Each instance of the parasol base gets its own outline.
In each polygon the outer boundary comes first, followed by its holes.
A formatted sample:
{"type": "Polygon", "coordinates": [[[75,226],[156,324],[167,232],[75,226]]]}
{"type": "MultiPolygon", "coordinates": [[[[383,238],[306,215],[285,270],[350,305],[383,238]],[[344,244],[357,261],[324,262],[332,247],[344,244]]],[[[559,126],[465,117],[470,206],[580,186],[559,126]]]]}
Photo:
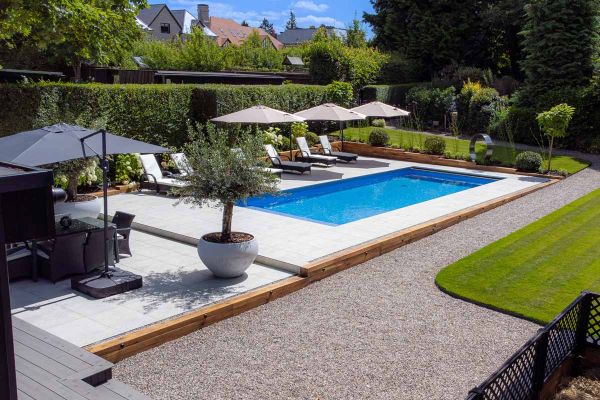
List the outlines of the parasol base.
{"type": "Polygon", "coordinates": [[[99,270],[83,276],[75,277],[71,279],[71,288],[75,290],[97,299],[109,297],[129,291],[137,289],[142,287],[142,276],[116,268],[111,268],[107,274],[104,270],[99,270]]]}

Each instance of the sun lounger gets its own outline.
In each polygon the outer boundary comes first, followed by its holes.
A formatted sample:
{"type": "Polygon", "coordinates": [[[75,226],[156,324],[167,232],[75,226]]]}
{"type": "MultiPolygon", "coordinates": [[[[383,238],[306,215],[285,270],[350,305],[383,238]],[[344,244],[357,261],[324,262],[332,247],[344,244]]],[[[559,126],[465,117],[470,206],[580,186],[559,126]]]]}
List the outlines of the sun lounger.
{"type": "Polygon", "coordinates": [[[310,149],[306,141],[305,137],[297,137],[296,141],[300,151],[300,155],[296,155],[296,160],[299,160],[305,162],[322,164],[327,165],[335,165],[337,158],[333,156],[324,155],[320,154],[315,154],[311,153],[310,149]]]}
{"type": "Polygon", "coordinates": [[[321,145],[323,149],[323,154],[336,157],[339,160],[346,162],[357,161],[358,155],[353,153],[342,152],[334,151],[331,145],[327,136],[323,135],[319,136],[321,145]]]}
{"type": "Polygon", "coordinates": [[[283,172],[297,172],[302,174],[305,172],[311,172],[311,164],[302,162],[287,161],[283,161],[275,149],[270,143],[264,146],[274,168],[283,170],[283,172]]]}
{"type": "Polygon", "coordinates": [[[140,160],[144,170],[143,179],[140,185],[140,189],[148,188],[154,190],[158,193],[163,192],[168,192],[171,188],[184,186],[186,184],[180,180],[173,178],[171,173],[162,171],[154,155],[152,154],[146,154],[144,155],[140,155],[140,160]]]}
{"type": "Polygon", "coordinates": [[[178,170],[180,175],[184,176],[187,175],[192,172],[192,169],[186,156],[184,153],[171,153],[170,156],[171,158],[178,170]]]}
{"type": "MultiPolygon", "coordinates": [[[[276,176],[281,177],[283,170],[278,168],[270,168],[257,165],[254,168],[266,171],[276,175],[276,176]]],[[[241,149],[239,148],[232,148],[231,151],[243,157],[244,155],[241,149]]]]}

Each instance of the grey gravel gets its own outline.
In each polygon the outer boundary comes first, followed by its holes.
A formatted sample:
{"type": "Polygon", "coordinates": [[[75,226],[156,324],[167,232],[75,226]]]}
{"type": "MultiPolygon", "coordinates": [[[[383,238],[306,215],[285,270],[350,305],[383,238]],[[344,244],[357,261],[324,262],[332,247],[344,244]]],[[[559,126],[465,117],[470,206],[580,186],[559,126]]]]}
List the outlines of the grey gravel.
{"type": "Polygon", "coordinates": [[[589,168],[564,181],[454,226],[431,236],[316,283],[300,291],[248,312],[125,360],[115,366],[115,377],[128,383],[155,399],[463,399],[470,388],[477,385],[496,369],[540,327],[535,324],[476,306],[445,295],[434,284],[435,274],[445,266],[553,211],[600,186],[600,172],[589,168]]]}

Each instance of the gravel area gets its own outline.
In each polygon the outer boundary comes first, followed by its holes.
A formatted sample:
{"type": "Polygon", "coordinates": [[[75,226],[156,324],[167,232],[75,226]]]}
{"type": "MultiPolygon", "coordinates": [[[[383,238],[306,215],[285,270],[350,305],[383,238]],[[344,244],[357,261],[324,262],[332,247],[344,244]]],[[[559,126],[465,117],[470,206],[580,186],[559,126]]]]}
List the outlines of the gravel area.
{"type": "Polygon", "coordinates": [[[589,168],[566,180],[331,277],[271,303],[125,360],[115,367],[113,375],[156,399],[463,399],[470,388],[477,385],[499,366],[539,328],[535,324],[495,312],[449,297],[438,290],[434,283],[435,274],[445,266],[574,200],[600,186],[600,171],[589,168]]]}

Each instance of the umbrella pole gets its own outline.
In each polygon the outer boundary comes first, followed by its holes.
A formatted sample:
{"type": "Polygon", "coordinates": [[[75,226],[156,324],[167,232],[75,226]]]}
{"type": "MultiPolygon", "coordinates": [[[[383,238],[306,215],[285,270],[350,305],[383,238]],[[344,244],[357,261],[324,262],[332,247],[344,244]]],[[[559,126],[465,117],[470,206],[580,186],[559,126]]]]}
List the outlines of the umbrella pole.
{"type": "Polygon", "coordinates": [[[290,127],[289,138],[289,158],[291,162],[293,158],[293,154],[292,135],[292,130],[290,127]]]}
{"type": "Polygon", "coordinates": [[[104,219],[103,217],[104,225],[104,267],[104,276],[110,276],[109,265],[109,257],[108,253],[109,249],[108,242],[109,238],[108,237],[108,172],[109,166],[107,158],[106,149],[106,130],[101,130],[102,138],[102,157],[101,166],[103,173],[103,207],[104,219]]]}
{"type": "Polygon", "coordinates": [[[343,152],[344,148],[344,128],[343,123],[344,122],[340,121],[341,139],[341,149],[343,152]]]}

